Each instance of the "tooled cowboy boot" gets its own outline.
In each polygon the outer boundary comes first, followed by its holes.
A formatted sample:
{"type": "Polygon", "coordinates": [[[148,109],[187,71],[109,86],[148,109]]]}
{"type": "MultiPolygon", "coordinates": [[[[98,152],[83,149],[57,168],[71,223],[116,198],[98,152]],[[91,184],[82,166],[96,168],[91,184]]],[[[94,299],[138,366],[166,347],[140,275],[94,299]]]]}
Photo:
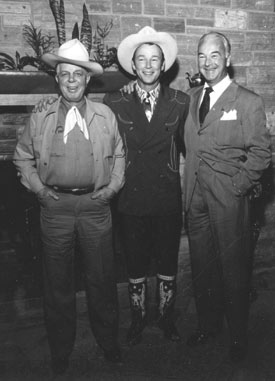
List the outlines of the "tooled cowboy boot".
{"type": "Polygon", "coordinates": [[[173,316],[174,308],[176,293],[176,281],[175,276],[164,276],[157,274],[157,290],[158,312],[158,317],[157,322],[160,329],[162,329],[166,338],[172,341],[180,341],[180,336],[176,327],[173,320],[173,316]]]}
{"type": "Polygon", "coordinates": [[[146,324],[146,309],[145,305],[146,297],[146,278],[141,278],[139,279],[129,279],[129,283],[128,287],[130,303],[131,315],[132,319],[130,327],[127,333],[127,341],[130,346],[135,345],[139,343],[142,339],[142,332],[146,324]]]}

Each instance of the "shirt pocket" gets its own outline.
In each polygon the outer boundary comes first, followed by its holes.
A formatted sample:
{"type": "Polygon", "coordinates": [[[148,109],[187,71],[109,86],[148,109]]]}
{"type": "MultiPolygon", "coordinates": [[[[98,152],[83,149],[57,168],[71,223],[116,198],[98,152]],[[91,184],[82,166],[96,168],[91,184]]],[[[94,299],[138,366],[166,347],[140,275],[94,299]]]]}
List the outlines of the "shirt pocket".
{"type": "Polygon", "coordinates": [[[63,139],[63,134],[55,134],[52,142],[52,146],[50,152],[50,156],[53,157],[61,157],[65,156],[65,145],[63,139]]]}
{"type": "Polygon", "coordinates": [[[118,121],[120,125],[123,129],[130,130],[130,131],[133,130],[133,121],[129,120],[127,120],[119,114],[118,113],[117,119],[118,117],[118,121]]]}

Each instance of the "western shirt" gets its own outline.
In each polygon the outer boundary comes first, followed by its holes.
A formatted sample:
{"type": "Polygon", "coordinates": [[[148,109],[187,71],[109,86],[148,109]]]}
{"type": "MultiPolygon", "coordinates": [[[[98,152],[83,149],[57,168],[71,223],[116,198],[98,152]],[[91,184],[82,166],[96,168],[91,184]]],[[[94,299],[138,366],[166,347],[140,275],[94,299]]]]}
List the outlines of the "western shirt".
{"type": "MultiPolygon", "coordinates": [[[[85,98],[86,100],[86,121],[89,134],[89,138],[94,157],[94,172],[95,190],[107,186],[117,192],[120,190],[124,183],[125,157],[122,140],[118,131],[117,122],[114,114],[107,106],[100,103],[93,102],[85,98]]],[[[32,113],[30,119],[17,143],[14,155],[14,163],[21,177],[21,181],[24,186],[35,193],[37,193],[45,186],[47,178],[53,139],[56,129],[61,98],[47,109],[47,111],[32,113]]]]}
{"type": "MultiPolygon", "coordinates": [[[[68,136],[66,145],[63,140],[65,121],[67,113],[72,106],[62,98],[58,112],[58,120],[56,129],[53,138],[49,163],[49,168],[46,179],[46,184],[48,185],[74,189],[75,188],[81,188],[92,187],[94,184],[94,163],[92,147],[89,140],[86,139],[77,124],[75,126],[68,136]]],[[[80,104],[76,105],[82,117],[85,118],[86,107],[86,103],[84,99],[80,104]]]]}

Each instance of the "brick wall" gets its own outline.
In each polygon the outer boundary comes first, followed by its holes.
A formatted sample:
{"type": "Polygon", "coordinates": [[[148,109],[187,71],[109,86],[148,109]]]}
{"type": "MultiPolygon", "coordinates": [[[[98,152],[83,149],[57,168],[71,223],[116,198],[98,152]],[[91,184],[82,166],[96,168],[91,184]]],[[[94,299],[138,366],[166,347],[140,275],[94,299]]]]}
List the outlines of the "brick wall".
{"type": "MultiPolygon", "coordinates": [[[[89,13],[91,22],[94,29],[97,23],[101,26],[112,19],[114,24],[111,32],[106,41],[109,47],[118,45],[119,41],[127,35],[137,31],[145,25],[149,25],[160,31],[170,32],[178,40],[179,52],[178,59],[179,71],[172,83],[175,88],[188,89],[185,72],[193,74],[197,72],[196,61],[196,47],[199,36],[210,30],[217,30],[223,32],[230,38],[233,50],[232,57],[235,78],[240,83],[260,94],[265,101],[268,123],[271,133],[275,136],[275,7],[274,0],[109,0],[64,0],[66,16],[67,39],[71,38],[71,34],[74,23],[82,21],[82,6],[85,1],[89,13]]],[[[22,25],[31,21],[36,27],[55,35],[55,23],[50,9],[48,0],[32,0],[28,1],[14,0],[0,0],[0,37],[1,51],[14,55],[17,49],[21,55],[31,51],[22,36],[22,25]]]]}

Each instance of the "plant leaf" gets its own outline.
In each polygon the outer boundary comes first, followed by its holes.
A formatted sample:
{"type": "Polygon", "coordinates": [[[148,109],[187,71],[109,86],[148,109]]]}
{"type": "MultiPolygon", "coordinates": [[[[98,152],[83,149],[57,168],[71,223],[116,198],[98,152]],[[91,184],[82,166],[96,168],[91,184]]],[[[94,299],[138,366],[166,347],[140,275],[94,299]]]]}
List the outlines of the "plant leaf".
{"type": "Polygon", "coordinates": [[[74,25],[74,26],[72,34],[72,39],[79,39],[79,30],[77,21],[74,25]]]}
{"type": "Polygon", "coordinates": [[[18,51],[16,51],[15,56],[17,65],[17,67],[20,60],[20,55],[18,51]]]}
{"type": "Polygon", "coordinates": [[[59,5],[59,1],[57,0],[49,0],[50,7],[52,11],[55,20],[57,33],[58,40],[59,46],[66,42],[65,23],[65,15],[64,4],[63,0],[60,0],[60,7],[59,5]]]}
{"type": "Polygon", "coordinates": [[[0,52],[0,56],[4,57],[5,59],[4,61],[10,64],[15,64],[15,61],[13,57],[5,53],[0,52]]]}
{"type": "Polygon", "coordinates": [[[60,24],[61,22],[60,29],[60,35],[62,42],[62,43],[66,42],[65,21],[65,15],[64,0],[60,0],[59,12],[60,18],[60,24]]]}
{"type": "Polygon", "coordinates": [[[83,17],[81,27],[81,31],[80,40],[86,48],[89,54],[90,54],[91,49],[92,45],[92,29],[91,24],[89,19],[89,15],[85,3],[83,6],[83,17]]]}
{"type": "Polygon", "coordinates": [[[14,58],[7,54],[1,52],[0,55],[1,56],[5,58],[0,58],[0,62],[1,66],[4,66],[4,69],[7,70],[16,70],[16,64],[14,58]]]}
{"type": "Polygon", "coordinates": [[[104,38],[104,31],[99,25],[98,23],[97,26],[97,31],[100,37],[104,38]]]}
{"type": "Polygon", "coordinates": [[[49,52],[54,46],[54,36],[49,35],[51,34],[46,34],[42,33],[42,30],[37,28],[30,21],[30,25],[24,24],[23,27],[23,36],[25,40],[32,49],[34,50],[36,58],[40,58],[43,54],[49,52]]]}

